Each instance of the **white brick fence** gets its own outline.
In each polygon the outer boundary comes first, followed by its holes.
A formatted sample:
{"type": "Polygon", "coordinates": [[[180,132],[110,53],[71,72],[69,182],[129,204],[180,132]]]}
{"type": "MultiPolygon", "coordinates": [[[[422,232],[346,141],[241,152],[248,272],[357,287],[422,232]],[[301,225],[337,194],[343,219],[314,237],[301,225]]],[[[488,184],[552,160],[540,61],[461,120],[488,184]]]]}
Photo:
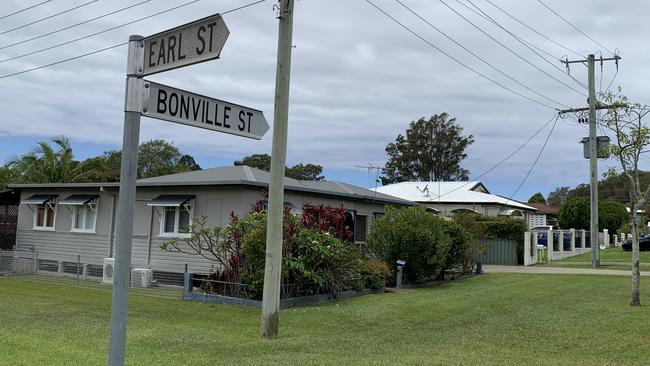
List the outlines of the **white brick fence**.
{"type": "MultiPolygon", "coordinates": [[[[574,256],[591,251],[588,232],[581,230],[570,229],[568,230],[555,230],[526,232],[524,238],[524,265],[529,266],[540,262],[549,261],[555,261],[574,256]],[[540,258],[543,254],[546,258],[540,258]]],[[[620,246],[620,242],[617,235],[610,236],[606,229],[599,233],[599,244],[604,244],[608,247],[613,246],[620,246]]]]}

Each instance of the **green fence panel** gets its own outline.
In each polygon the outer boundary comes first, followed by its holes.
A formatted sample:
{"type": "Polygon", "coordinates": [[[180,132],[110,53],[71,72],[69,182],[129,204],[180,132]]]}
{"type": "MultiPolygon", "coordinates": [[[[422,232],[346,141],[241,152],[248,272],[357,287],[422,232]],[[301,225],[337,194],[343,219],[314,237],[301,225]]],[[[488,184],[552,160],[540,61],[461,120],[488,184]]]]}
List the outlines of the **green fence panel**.
{"type": "Polygon", "coordinates": [[[477,262],[484,264],[507,265],[517,265],[517,254],[516,250],[517,244],[516,240],[494,239],[481,239],[479,240],[475,240],[475,244],[477,247],[477,262]]]}

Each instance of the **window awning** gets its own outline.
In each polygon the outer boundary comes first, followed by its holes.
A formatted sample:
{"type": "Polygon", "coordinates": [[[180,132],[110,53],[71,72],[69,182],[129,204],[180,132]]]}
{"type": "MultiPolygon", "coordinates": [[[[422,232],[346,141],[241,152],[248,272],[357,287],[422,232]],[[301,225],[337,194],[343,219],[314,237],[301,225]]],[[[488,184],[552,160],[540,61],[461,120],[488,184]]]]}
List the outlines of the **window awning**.
{"type": "Polygon", "coordinates": [[[179,207],[185,204],[191,200],[195,198],[195,195],[160,195],[155,198],[148,203],[147,202],[147,206],[154,207],[162,207],[164,206],[179,207]]]}
{"type": "MultiPolygon", "coordinates": [[[[285,201],[283,204],[283,207],[290,210],[290,212],[295,213],[302,213],[302,210],[294,205],[290,202],[285,201]]],[[[268,200],[260,200],[259,202],[262,208],[262,209],[267,210],[268,208],[268,200]]]]}
{"type": "Polygon", "coordinates": [[[22,201],[21,200],[21,204],[32,205],[41,205],[53,200],[57,198],[59,196],[55,194],[35,194],[26,199],[22,201]]]}
{"type": "Polygon", "coordinates": [[[65,205],[78,206],[84,205],[95,199],[100,196],[96,195],[92,195],[74,194],[76,195],[71,195],[64,199],[59,202],[59,204],[65,205]]]}

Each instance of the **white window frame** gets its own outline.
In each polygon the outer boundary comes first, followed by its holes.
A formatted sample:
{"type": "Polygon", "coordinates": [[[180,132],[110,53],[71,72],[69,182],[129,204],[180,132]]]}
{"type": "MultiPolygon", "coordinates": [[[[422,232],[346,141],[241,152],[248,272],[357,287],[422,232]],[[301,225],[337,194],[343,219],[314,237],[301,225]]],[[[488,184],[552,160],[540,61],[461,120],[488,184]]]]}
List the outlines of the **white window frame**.
{"type": "MultiPolygon", "coordinates": [[[[55,231],[56,224],[57,208],[57,200],[53,199],[48,201],[41,205],[34,205],[33,230],[46,231],[55,231]],[[52,220],[53,225],[51,227],[47,226],[37,226],[38,217],[38,213],[40,206],[45,206],[51,208],[54,214],[53,221],[52,220]]],[[[49,210],[46,209],[43,221],[43,224],[46,225],[48,220],[48,214],[49,210]]]]}
{"type": "Polygon", "coordinates": [[[70,232],[85,233],[96,233],[96,228],[98,212],[98,205],[97,198],[85,204],[72,207],[71,212],[71,227],[70,232]],[[82,219],[85,227],[86,220],[87,210],[91,210],[95,213],[93,223],[93,229],[88,229],[84,227],[83,229],[76,228],[76,213],[78,209],[83,209],[84,211],[82,219]]]}
{"type": "Polygon", "coordinates": [[[179,226],[180,210],[186,210],[189,214],[189,222],[191,225],[194,215],[194,200],[192,199],[185,204],[178,206],[160,206],[161,210],[159,213],[159,237],[176,238],[187,238],[191,236],[191,233],[179,233],[179,226]],[[175,209],[174,232],[166,232],[164,231],[166,224],[166,211],[170,208],[175,209]]]}

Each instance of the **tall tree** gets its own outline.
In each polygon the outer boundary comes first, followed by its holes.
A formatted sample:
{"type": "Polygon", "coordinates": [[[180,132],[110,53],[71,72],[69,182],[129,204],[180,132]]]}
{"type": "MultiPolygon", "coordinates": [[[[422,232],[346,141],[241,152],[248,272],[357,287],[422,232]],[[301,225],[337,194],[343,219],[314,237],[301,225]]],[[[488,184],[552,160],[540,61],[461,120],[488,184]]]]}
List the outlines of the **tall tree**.
{"type": "Polygon", "coordinates": [[[639,224],[636,214],[637,210],[643,208],[647,203],[650,192],[650,185],[642,185],[640,177],[639,161],[641,156],[650,144],[650,128],[644,123],[643,119],[650,111],[650,107],[634,103],[630,103],[626,97],[620,94],[620,87],[617,92],[609,92],[600,95],[602,102],[617,107],[616,109],[608,109],[600,124],[613,134],[614,142],[610,147],[613,158],[618,160],[623,173],[619,173],[612,169],[608,172],[610,176],[623,175],[628,192],[630,204],[629,221],[632,237],[632,283],[631,306],[640,306],[640,281],[639,224]]]}
{"type": "Polygon", "coordinates": [[[322,173],[323,167],[319,165],[311,164],[304,164],[300,163],[286,170],[285,175],[288,177],[299,180],[317,181],[321,181],[325,179],[322,173]]]}
{"type": "Polygon", "coordinates": [[[271,161],[271,156],[267,154],[252,154],[254,155],[247,156],[242,159],[242,163],[247,166],[253,167],[265,171],[270,171],[271,161]]]}
{"type": "Polygon", "coordinates": [[[394,142],[387,145],[385,149],[388,156],[381,179],[383,185],[406,181],[446,181],[467,180],[469,176],[469,171],[461,167],[460,163],[467,157],[465,149],[475,141],[472,135],[464,136],[462,127],[457,123],[455,118],[450,118],[446,112],[433,116],[427,120],[423,118],[410,123],[405,135],[399,134],[394,142]]]}
{"type": "Polygon", "coordinates": [[[145,178],[191,171],[201,169],[191,156],[182,154],[178,148],[171,143],[161,139],[146,141],[139,146],[139,160],[138,174],[139,178],[145,178]]]}
{"type": "Polygon", "coordinates": [[[567,201],[569,197],[569,193],[570,187],[565,186],[557,188],[553,191],[549,193],[547,198],[546,203],[553,206],[560,206],[564,205],[567,201]]]}
{"type": "MultiPolygon", "coordinates": [[[[326,179],[322,174],[323,166],[309,163],[308,164],[298,163],[300,164],[285,168],[285,176],[291,178],[299,180],[320,181],[326,179]]],[[[265,171],[270,171],[271,160],[271,156],[267,154],[252,154],[254,155],[247,156],[242,159],[242,163],[247,166],[253,167],[265,171]]]]}
{"type": "Polygon", "coordinates": [[[20,183],[22,180],[20,174],[17,170],[12,168],[8,166],[2,165],[4,166],[0,166],[0,190],[6,189],[6,186],[12,183],[20,183]]]}
{"type": "Polygon", "coordinates": [[[74,159],[69,139],[63,136],[52,138],[53,147],[46,141],[38,142],[37,146],[31,152],[15,158],[9,161],[8,168],[13,169],[20,175],[20,180],[24,182],[37,183],[77,182],[83,174],[79,168],[79,162],[74,159]]]}
{"type": "Polygon", "coordinates": [[[546,203],[546,200],[541,192],[538,192],[534,194],[528,199],[528,203],[546,203]]]}

